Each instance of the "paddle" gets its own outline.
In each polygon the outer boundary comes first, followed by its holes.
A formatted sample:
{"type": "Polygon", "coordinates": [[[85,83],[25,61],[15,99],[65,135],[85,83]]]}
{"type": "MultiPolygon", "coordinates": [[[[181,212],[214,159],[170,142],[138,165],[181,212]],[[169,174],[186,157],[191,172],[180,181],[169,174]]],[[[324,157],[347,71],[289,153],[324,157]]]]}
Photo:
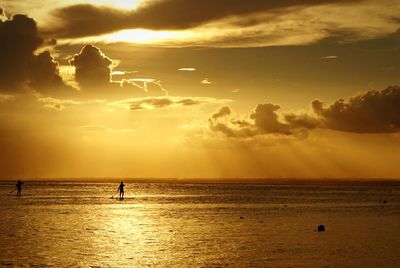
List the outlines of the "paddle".
{"type": "Polygon", "coordinates": [[[15,189],[11,191],[10,194],[14,192],[16,189],[15,189]]]}
{"type": "Polygon", "coordinates": [[[117,191],[113,194],[111,198],[113,199],[115,195],[119,192],[119,189],[117,189],[117,191]]]}

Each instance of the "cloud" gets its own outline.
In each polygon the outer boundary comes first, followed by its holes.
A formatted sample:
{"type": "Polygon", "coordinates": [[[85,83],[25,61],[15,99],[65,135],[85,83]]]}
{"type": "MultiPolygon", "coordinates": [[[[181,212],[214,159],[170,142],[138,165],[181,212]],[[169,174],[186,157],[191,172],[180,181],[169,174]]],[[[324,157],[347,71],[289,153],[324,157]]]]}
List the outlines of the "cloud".
{"type": "Polygon", "coordinates": [[[111,75],[114,76],[124,75],[136,73],[138,71],[112,71],[111,75]]]}
{"type": "Polygon", "coordinates": [[[82,48],[83,49],[70,60],[70,64],[75,67],[75,79],[83,89],[100,87],[109,85],[111,81],[111,72],[112,60],[103,54],[100,49],[92,45],[87,45],[82,48]]]}
{"type": "Polygon", "coordinates": [[[130,85],[132,85],[141,89],[145,92],[148,93],[158,95],[163,95],[168,96],[168,90],[165,89],[159,80],[151,78],[134,78],[130,79],[123,79],[119,81],[115,81],[119,83],[121,87],[126,87],[130,85]],[[152,90],[154,89],[149,86],[153,86],[151,85],[156,85],[156,90],[152,90]]]}
{"type": "Polygon", "coordinates": [[[75,69],[75,73],[74,77],[83,93],[88,92],[99,94],[104,93],[132,94],[131,87],[138,88],[142,90],[148,95],[158,96],[163,95],[168,95],[168,91],[163,86],[159,80],[151,78],[126,78],[120,77],[136,73],[136,71],[113,71],[112,69],[116,64],[112,59],[108,57],[97,47],[91,44],[84,46],[79,53],[75,54],[73,58],[69,62],[75,69]],[[120,80],[113,80],[116,76],[120,80]]]}
{"type": "Polygon", "coordinates": [[[34,20],[24,15],[15,15],[10,19],[0,20],[0,91],[7,92],[13,92],[30,87],[40,92],[52,92],[56,93],[58,89],[70,89],[64,83],[58,73],[58,63],[53,59],[48,51],[43,52],[38,55],[33,54],[44,42],[39,35],[36,24],[34,20]]]}
{"type": "Polygon", "coordinates": [[[324,59],[331,60],[338,59],[338,56],[334,55],[328,55],[330,56],[325,56],[320,59],[324,59]]]}
{"type": "Polygon", "coordinates": [[[307,0],[296,0],[275,1],[261,0],[248,2],[240,0],[205,1],[161,0],[153,1],[142,1],[141,6],[133,10],[119,9],[101,6],[85,5],[65,6],[54,12],[55,18],[47,18],[48,24],[43,31],[47,36],[61,38],[60,43],[66,44],[73,43],[85,43],[104,42],[108,43],[125,42],[158,46],[180,47],[197,46],[226,47],[253,47],[312,44],[325,39],[332,41],[349,42],[379,38],[392,34],[399,28],[400,24],[396,19],[400,11],[400,3],[396,0],[384,0],[380,1],[362,0],[307,0]]]}
{"type": "Polygon", "coordinates": [[[220,107],[219,111],[218,111],[212,115],[212,118],[215,120],[219,118],[227,116],[231,114],[231,111],[229,107],[227,106],[225,106],[221,108],[220,107]]]}
{"type": "Polygon", "coordinates": [[[93,132],[109,132],[113,131],[113,129],[105,126],[99,125],[86,125],[84,126],[80,126],[79,128],[84,131],[93,132]]]}
{"type": "Polygon", "coordinates": [[[211,82],[208,78],[206,78],[202,80],[201,83],[202,84],[209,85],[214,83],[215,82],[211,82]]]}
{"type": "Polygon", "coordinates": [[[385,133],[398,132],[400,129],[400,86],[392,86],[380,91],[372,90],[365,93],[357,95],[346,100],[341,99],[328,106],[318,100],[313,101],[312,106],[315,112],[320,118],[325,127],[330,129],[348,132],[361,133],[385,133]]]}
{"type": "Polygon", "coordinates": [[[400,86],[393,86],[381,91],[372,90],[349,98],[347,100],[341,99],[328,106],[318,100],[312,102],[313,113],[285,113],[277,114],[281,106],[273,104],[259,104],[254,111],[250,114],[249,119],[244,119],[229,118],[231,111],[229,107],[225,106],[211,116],[209,120],[209,126],[212,131],[222,133],[226,136],[240,138],[271,134],[278,135],[299,135],[304,136],[309,131],[319,128],[345,132],[358,133],[389,133],[400,132],[400,86]]]}
{"type": "Polygon", "coordinates": [[[75,105],[79,105],[83,103],[74,100],[64,99],[59,99],[51,97],[40,97],[36,100],[38,100],[38,102],[43,103],[43,107],[53,109],[59,111],[65,110],[66,106],[75,105]]]}
{"type": "Polygon", "coordinates": [[[30,78],[29,85],[34,88],[41,92],[45,91],[46,92],[53,91],[55,94],[54,89],[58,89],[71,90],[71,87],[66,86],[64,82],[59,74],[59,64],[54,59],[51,55],[49,51],[45,51],[34,57],[31,63],[29,76],[30,78]]]}
{"type": "Polygon", "coordinates": [[[0,21],[4,21],[7,20],[7,17],[3,8],[0,7],[0,21]]]}
{"type": "Polygon", "coordinates": [[[218,112],[214,113],[209,120],[209,126],[212,131],[216,132],[220,132],[229,137],[242,138],[254,137],[254,136],[271,134],[276,135],[295,135],[297,136],[306,134],[308,130],[313,129],[319,126],[319,121],[306,114],[299,115],[293,114],[285,114],[282,119],[277,112],[280,108],[280,106],[268,103],[266,104],[259,104],[251,114],[249,119],[234,119],[227,117],[231,114],[230,107],[222,107],[218,112]]]}
{"type": "Polygon", "coordinates": [[[55,37],[69,38],[91,36],[113,32],[120,30],[132,28],[136,29],[140,28],[158,30],[179,30],[193,28],[214,21],[235,16],[243,16],[251,14],[267,12],[271,13],[277,10],[285,8],[303,6],[310,6],[342,2],[360,2],[360,0],[289,0],[274,1],[264,0],[252,1],[251,3],[240,0],[193,0],[189,1],[185,0],[162,0],[160,1],[149,1],[145,2],[136,9],[130,11],[117,9],[109,7],[84,4],[71,5],[57,10],[54,14],[58,23],[57,23],[45,31],[55,37]]]}
{"type": "Polygon", "coordinates": [[[34,57],[33,52],[42,44],[43,40],[39,37],[35,21],[34,20],[23,15],[15,15],[11,20],[1,21],[0,22],[0,88],[4,91],[11,91],[19,88],[28,81],[29,66],[34,57]]]}
{"type": "Polygon", "coordinates": [[[190,71],[188,72],[196,71],[196,69],[194,68],[181,68],[177,70],[182,71],[190,71]]]}
{"type": "Polygon", "coordinates": [[[177,107],[183,107],[192,106],[211,103],[216,104],[221,104],[226,103],[232,101],[227,99],[218,99],[203,97],[180,97],[158,97],[136,98],[132,98],[120,101],[110,103],[109,105],[120,108],[128,110],[150,110],[162,108],[177,107]]]}
{"type": "Polygon", "coordinates": [[[4,94],[0,94],[0,103],[13,100],[16,98],[12,95],[4,94]]]}

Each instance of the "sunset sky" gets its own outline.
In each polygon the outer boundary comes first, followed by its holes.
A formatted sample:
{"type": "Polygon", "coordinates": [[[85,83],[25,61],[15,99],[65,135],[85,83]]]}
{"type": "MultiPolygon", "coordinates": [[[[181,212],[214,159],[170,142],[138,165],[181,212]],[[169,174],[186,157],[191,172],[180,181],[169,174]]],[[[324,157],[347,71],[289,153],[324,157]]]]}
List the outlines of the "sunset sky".
{"type": "Polygon", "coordinates": [[[161,0],[64,0],[0,0],[0,178],[205,178],[400,178],[400,0],[161,0]]]}

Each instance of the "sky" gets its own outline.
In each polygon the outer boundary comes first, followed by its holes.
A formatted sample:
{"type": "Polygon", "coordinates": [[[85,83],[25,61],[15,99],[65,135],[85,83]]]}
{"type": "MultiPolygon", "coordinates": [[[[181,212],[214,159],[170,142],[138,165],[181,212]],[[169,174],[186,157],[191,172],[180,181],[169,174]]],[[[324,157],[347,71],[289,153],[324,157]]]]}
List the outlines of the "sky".
{"type": "Polygon", "coordinates": [[[400,2],[396,0],[267,0],[135,0],[129,1],[83,0],[0,0],[0,179],[81,178],[195,178],[207,180],[240,179],[305,179],[309,178],[328,179],[391,179],[400,178],[400,15],[400,2]]]}

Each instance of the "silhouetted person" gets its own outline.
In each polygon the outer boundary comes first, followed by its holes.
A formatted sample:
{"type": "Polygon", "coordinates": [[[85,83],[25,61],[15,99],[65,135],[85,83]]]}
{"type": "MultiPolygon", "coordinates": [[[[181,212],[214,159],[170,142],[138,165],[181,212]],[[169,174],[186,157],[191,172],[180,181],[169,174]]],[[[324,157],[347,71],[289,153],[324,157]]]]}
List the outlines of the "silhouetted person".
{"type": "Polygon", "coordinates": [[[125,184],[124,186],[123,182],[121,182],[118,189],[119,191],[119,196],[120,200],[123,200],[124,198],[124,190],[125,184]]]}
{"type": "Polygon", "coordinates": [[[18,180],[18,182],[16,184],[17,192],[17,196],[21,196],[22,188],[22,184],[24,183],[20,180],[18,180]]]}

